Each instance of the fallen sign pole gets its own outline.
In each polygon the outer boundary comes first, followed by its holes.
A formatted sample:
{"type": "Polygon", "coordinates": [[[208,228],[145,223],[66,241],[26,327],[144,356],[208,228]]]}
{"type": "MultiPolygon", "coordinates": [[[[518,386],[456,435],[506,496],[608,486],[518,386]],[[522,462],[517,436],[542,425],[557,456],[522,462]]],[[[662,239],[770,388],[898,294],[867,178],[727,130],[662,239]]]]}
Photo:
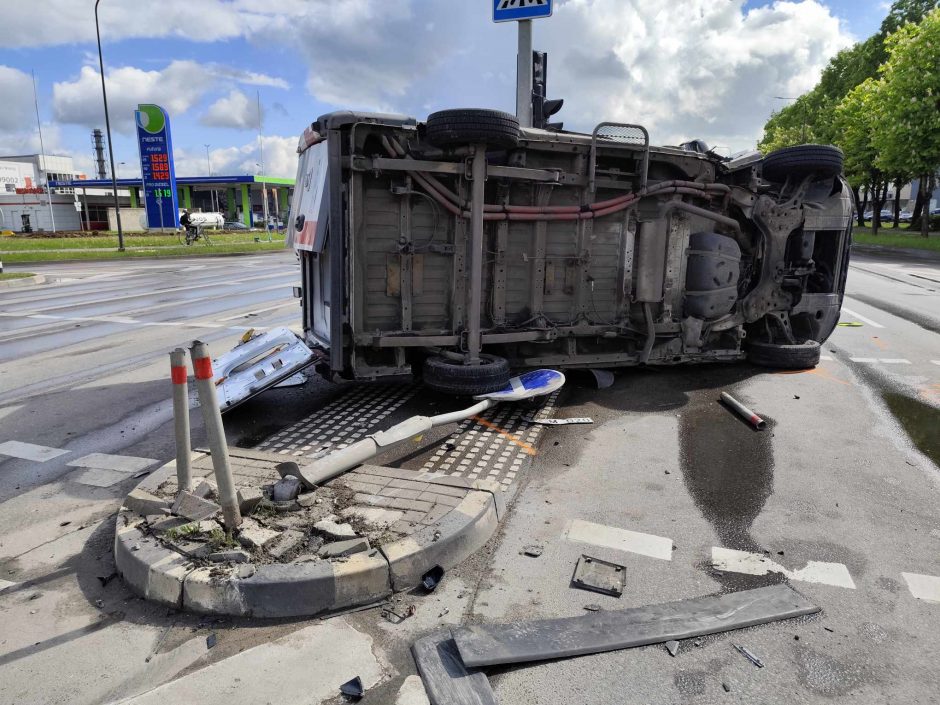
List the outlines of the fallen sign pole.
{"type": "Polygon", "coordinates": [[[725,392],[721,392],[721,400],[734,411],[752,426],[758,430],[764,430],[767,425],[763,419],[729,394],[725,392]]]}
{"type": "Polygon", "coordinates": [[[424,416],[414,416],[386,430],[374,433],[359,441],[299,469],[299,477],[308,487],[312,488],[344,473],[376,456],[381,450],[427,432],[435,427],[464,420],[477,415],[503,401],[517,401],[552,393],[563,386],[565,378],[561,372],[544,369],[532,371],[511,379],[508,386],[496,392],[474,396],[480,402],[465,409],[430,417],[424,416]]]}

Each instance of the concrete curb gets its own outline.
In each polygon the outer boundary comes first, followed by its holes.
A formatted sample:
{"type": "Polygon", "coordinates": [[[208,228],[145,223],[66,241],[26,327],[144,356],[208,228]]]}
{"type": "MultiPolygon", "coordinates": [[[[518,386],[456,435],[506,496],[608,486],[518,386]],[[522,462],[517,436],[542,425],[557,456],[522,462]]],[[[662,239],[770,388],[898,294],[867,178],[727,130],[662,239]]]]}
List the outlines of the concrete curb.
{"type": "Polygon", "coordinates": [[[929,261],[934,262],[940,262],[940,252],[927,250],[908,248],[902,248],[884,245],[868,245],[853,244],[850,251],[862,254],[877,255],[890,257],[893,255],[897,258],[909,258],[929,261]]]}
{"type": "MultiPolygon", "coordinates": [[[[449,570],[484,545],[496,530],[505,510],[499,485],[485,481],[471,481],[434,473],[413,473],[423,483],[467,490],[466,496],[434,524],[420,527],[414,534],[372,550],[340,560],[301,563],[247,564],[201,567],[145,533],[144,518],[122,506],[116,528],[114,553],[117,570],[135,593],[160,604],[197,613],[272,618],[310,616],[376,602],[397,591],[417,586],[425,572],[437,565],[449,570]]],[[[175,475],[175,464],[171,461],[140,482],[139,488],[152,493],[175,475]]]]}
{"type": "Polygon", "coordinates": [[[33,275],[33,276],[7,280],[0,281],[0,289],[9,288],[15,288],[46,283],[46,277],[43,275],[33,275]]]}

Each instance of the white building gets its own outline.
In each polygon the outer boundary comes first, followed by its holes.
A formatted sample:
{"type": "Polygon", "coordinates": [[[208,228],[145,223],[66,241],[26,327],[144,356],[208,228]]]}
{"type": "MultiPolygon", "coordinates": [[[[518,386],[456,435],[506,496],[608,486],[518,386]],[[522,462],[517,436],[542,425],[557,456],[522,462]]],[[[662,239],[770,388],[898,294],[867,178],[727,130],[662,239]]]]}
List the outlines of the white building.
{"type": "MultiPolygon", "coordinates": [[[[50,196],[46,188],[47,181],[61,181],[84,180],[87,176],[75,170],[71,156],[28,155],[0,156],[0,229],[18,232],[61,231],[80,231],[91,222],[107,222],[107,206],[113,206],[111,190],[102,188],[89,188],[80,199],[74,188],[53,188],[51,194],[52,208],[49,203],[50,196]]],[[[118,193],[123,205],[130,198],[127,189],[119,189],[118,193]]]]}

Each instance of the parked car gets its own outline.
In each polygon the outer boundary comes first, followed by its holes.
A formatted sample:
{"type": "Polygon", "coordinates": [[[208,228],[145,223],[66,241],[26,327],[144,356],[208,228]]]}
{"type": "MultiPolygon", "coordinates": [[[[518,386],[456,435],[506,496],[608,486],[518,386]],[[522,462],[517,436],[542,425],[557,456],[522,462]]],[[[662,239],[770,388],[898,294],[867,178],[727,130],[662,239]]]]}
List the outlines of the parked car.
{"type": "Polygon", "coordinates": [[[226,221],[223,226],[223,230],[242,230],[247,231],[251,229],[251,228],[243,223],[238,221],[226,221]]]}
{"type": "Polygon", "coordinates": [[[854,197],[842,174],[843,154],[834,146],[806,145],[726,159],[710,151],[651,146],[643,126],[603,122],[588,134],[520,127],[514,116],[489,109],[437,111],[424,121],[401,115],[337,112],[322,116],[300,136],[298,170],[287,239],[301,260],[301,300],[305,342],[321,351],[320,373],[327,377],[371,380],[420,374],[428,386],[450,394],[477,395],[506,385],[510,368],[626,366],[750,360],[759,365],[795,369],[814,366],[839,317],[848,264],[854,197]]]}
{"type": "Polygon", "coordinates": [[[899,215],[899,222],[908,223],[912,222],[913,216],[912,212],[907,210],[902,210],[899,215]]]}
{"type": "MultiPolygon", "coordinates": [[[[885,209],[880,211],[880,221],[882,222],[893,221],[893,211],[885,209]]],[[[868,211],[863,216],[866,221],[870,221],[873,220],[873,211],[868,211]]]]}

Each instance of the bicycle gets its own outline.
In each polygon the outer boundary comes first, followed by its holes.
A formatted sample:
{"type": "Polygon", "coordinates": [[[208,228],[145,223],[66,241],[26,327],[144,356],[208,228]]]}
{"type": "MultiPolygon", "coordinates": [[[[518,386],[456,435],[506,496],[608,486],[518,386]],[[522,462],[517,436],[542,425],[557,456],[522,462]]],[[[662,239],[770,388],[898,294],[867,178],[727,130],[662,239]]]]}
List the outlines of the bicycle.
{"type": "Polygon", "coordinates": [[[199,226],[186,226],[178,231],[178,238],[181,245],[190,246],[194,244],[196,240],[201,239],[207,247],[212,244],[209,237],[207,229],[204,229],[199,226]]]}

